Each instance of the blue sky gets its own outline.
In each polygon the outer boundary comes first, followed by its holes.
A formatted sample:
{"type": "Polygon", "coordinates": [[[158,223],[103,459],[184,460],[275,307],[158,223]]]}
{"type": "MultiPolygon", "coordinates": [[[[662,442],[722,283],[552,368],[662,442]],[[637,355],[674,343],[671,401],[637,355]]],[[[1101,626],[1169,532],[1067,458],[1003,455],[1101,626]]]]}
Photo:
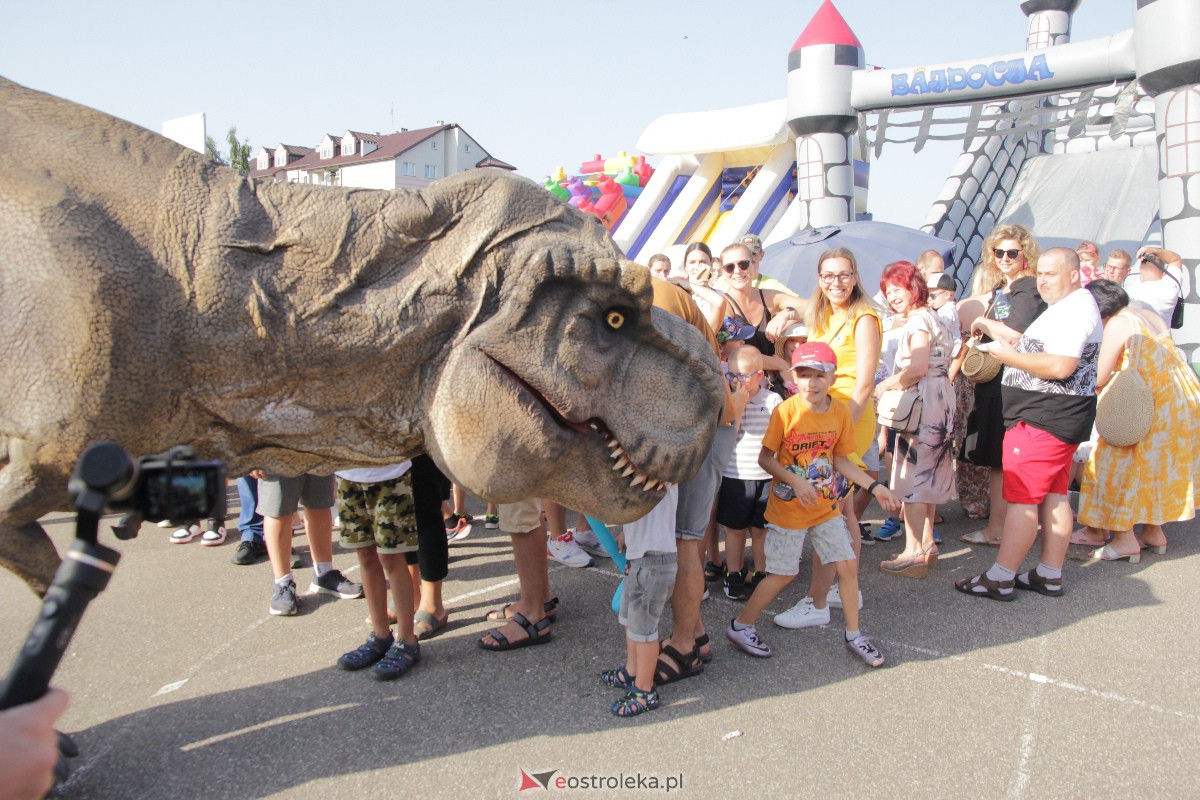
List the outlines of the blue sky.
{"type": "MultiPolygon", "coordinates": [[[[356,1],[345,5],[325,2],[89,3],[19,3],[6,6],[0,76],[80,102],[158,131],[164,119],[205,111],[209,134],[221,143],[230,124],[255,148],[285,143],[313,146],[326,132],[395,130],[456,121],[496,157],[516,165],[521,175],[541,180],[560,164],[570,172],[594,154],[631,150],[648,122],[665,113],[716,109],[781,98],[786,92],[786,56],[820,4],[820,0],[652,3],[615,0],[599,4],[538,0],[507,5],[463,0],[454,4],[356,1]]],[[[869,65],[898,67],[1002,54],[1023,48],[1027,24],[1018,0],[929,0],[914,4],[877,0],[834,0],[863,45],[869,65]]],[[[876,218],[916,227],[921,222],[962,146],[934,145],[919,154],[889,145],[872,167],[869,207],[876,218]]],[[[1110,35],[1132,26],[1134,0],[1084,0],[1075,15],[1072,34],[1076,41],[1110,35]]]]}

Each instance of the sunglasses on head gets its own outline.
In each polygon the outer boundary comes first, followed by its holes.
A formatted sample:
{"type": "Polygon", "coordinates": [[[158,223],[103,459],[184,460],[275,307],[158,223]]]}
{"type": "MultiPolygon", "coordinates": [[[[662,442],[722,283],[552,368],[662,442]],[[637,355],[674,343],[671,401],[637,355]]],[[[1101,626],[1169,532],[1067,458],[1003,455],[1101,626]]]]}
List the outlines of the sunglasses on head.
{"type": "Polygon", "coordinates": [[[998,260],[1007,256],[1008,259],[1016,261],[1021,256],[1022,252],[1020,249],[1012,249],[1006,250],[997,248],[993,250],[994,257],[998,260]]]}
{"type": "Polygon", "coordinates": [[[736,262],[727,263],[723,265],[724,271],[728,274],[733,274],[735,267],[743,272],[748,271],[751,265],[751,260],[741,260],[736,262]]]}

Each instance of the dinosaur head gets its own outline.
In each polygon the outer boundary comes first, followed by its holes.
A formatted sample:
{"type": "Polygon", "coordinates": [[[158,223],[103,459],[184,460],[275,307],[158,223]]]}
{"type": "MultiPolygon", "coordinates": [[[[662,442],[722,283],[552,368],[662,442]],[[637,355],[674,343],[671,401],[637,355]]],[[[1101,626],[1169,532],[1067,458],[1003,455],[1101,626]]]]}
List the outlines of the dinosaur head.
{"type": "Polygon", "coordinates": [[[467,315],[438,375],[425,432],[426,448],[456,480],[481,496],[501,502],[543,496],[608,522],[626,522],[644,515],[661,497],[667,484],[689,480],[707,455],[723,398],[717,359],[700,333],[676,317],[651,307],[652,291],[648,270],[624,260],[602,227],[527,180],[495,175],[487,184],[485,202],[516,213],[499,214],[492,230],[477,232],[479,246],[463,268],[462,283],[473,288],[460,298],[467,315]]]}

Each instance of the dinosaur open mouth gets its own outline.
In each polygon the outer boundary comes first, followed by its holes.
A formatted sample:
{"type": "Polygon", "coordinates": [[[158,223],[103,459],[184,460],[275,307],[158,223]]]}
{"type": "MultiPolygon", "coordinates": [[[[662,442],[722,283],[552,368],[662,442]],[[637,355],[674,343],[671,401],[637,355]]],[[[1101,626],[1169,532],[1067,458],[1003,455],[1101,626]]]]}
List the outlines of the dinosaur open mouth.
{"type": "Polygon", "coordinates": [[[667,482],[652,477],[637,467],[630,458],[620,442],[603,421],[597,418],[591,418],[583,422],[575,422],[565,417],[548,398],[506,366],[489,356],[496,365],[540,404],[560,426],[584,435],[594,432],[601,435],[609,452],[610,459],[614,461],[611,470],[620,472],[621,477],[628,480],[631,488],[640,488],[644,491],[659,494],[666,493],[667,482]]]}

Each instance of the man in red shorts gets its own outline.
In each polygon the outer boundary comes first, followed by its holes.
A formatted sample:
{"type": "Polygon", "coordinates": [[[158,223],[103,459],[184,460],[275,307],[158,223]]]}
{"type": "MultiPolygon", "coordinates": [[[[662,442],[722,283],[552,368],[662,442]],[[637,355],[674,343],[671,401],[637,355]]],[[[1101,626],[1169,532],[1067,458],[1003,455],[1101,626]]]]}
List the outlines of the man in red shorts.
{"type": "Polygon", "coordinates": [[[1052,596],[1062,595],[1062,569],[1069,543],[1072,519],[1067,497],[1072,457],[1079,443],[1088,440],[1094,420],[1096,372],[1102,329],[1099,311],[1090,293],[1081,287],[1079,257],[1068,248],[1049,248],[1038,260],[1036,275],[1038,291],[1049,307],[1021,335],[996,320],[979,319],[972,326],[995,339],[989,351],[1007,366],[1001,384],[1006,431],[1003,447],[1004,499],[1009,502],[997,561],[986,573],[957,581],[955,587],[966,594],[1006,601],[1014,599],[1016,588],[1052,596]],[[1016,574],[1036,538],[1040,521],[1043,535],[1040,562],[1034,570],[1016,574]]]}

